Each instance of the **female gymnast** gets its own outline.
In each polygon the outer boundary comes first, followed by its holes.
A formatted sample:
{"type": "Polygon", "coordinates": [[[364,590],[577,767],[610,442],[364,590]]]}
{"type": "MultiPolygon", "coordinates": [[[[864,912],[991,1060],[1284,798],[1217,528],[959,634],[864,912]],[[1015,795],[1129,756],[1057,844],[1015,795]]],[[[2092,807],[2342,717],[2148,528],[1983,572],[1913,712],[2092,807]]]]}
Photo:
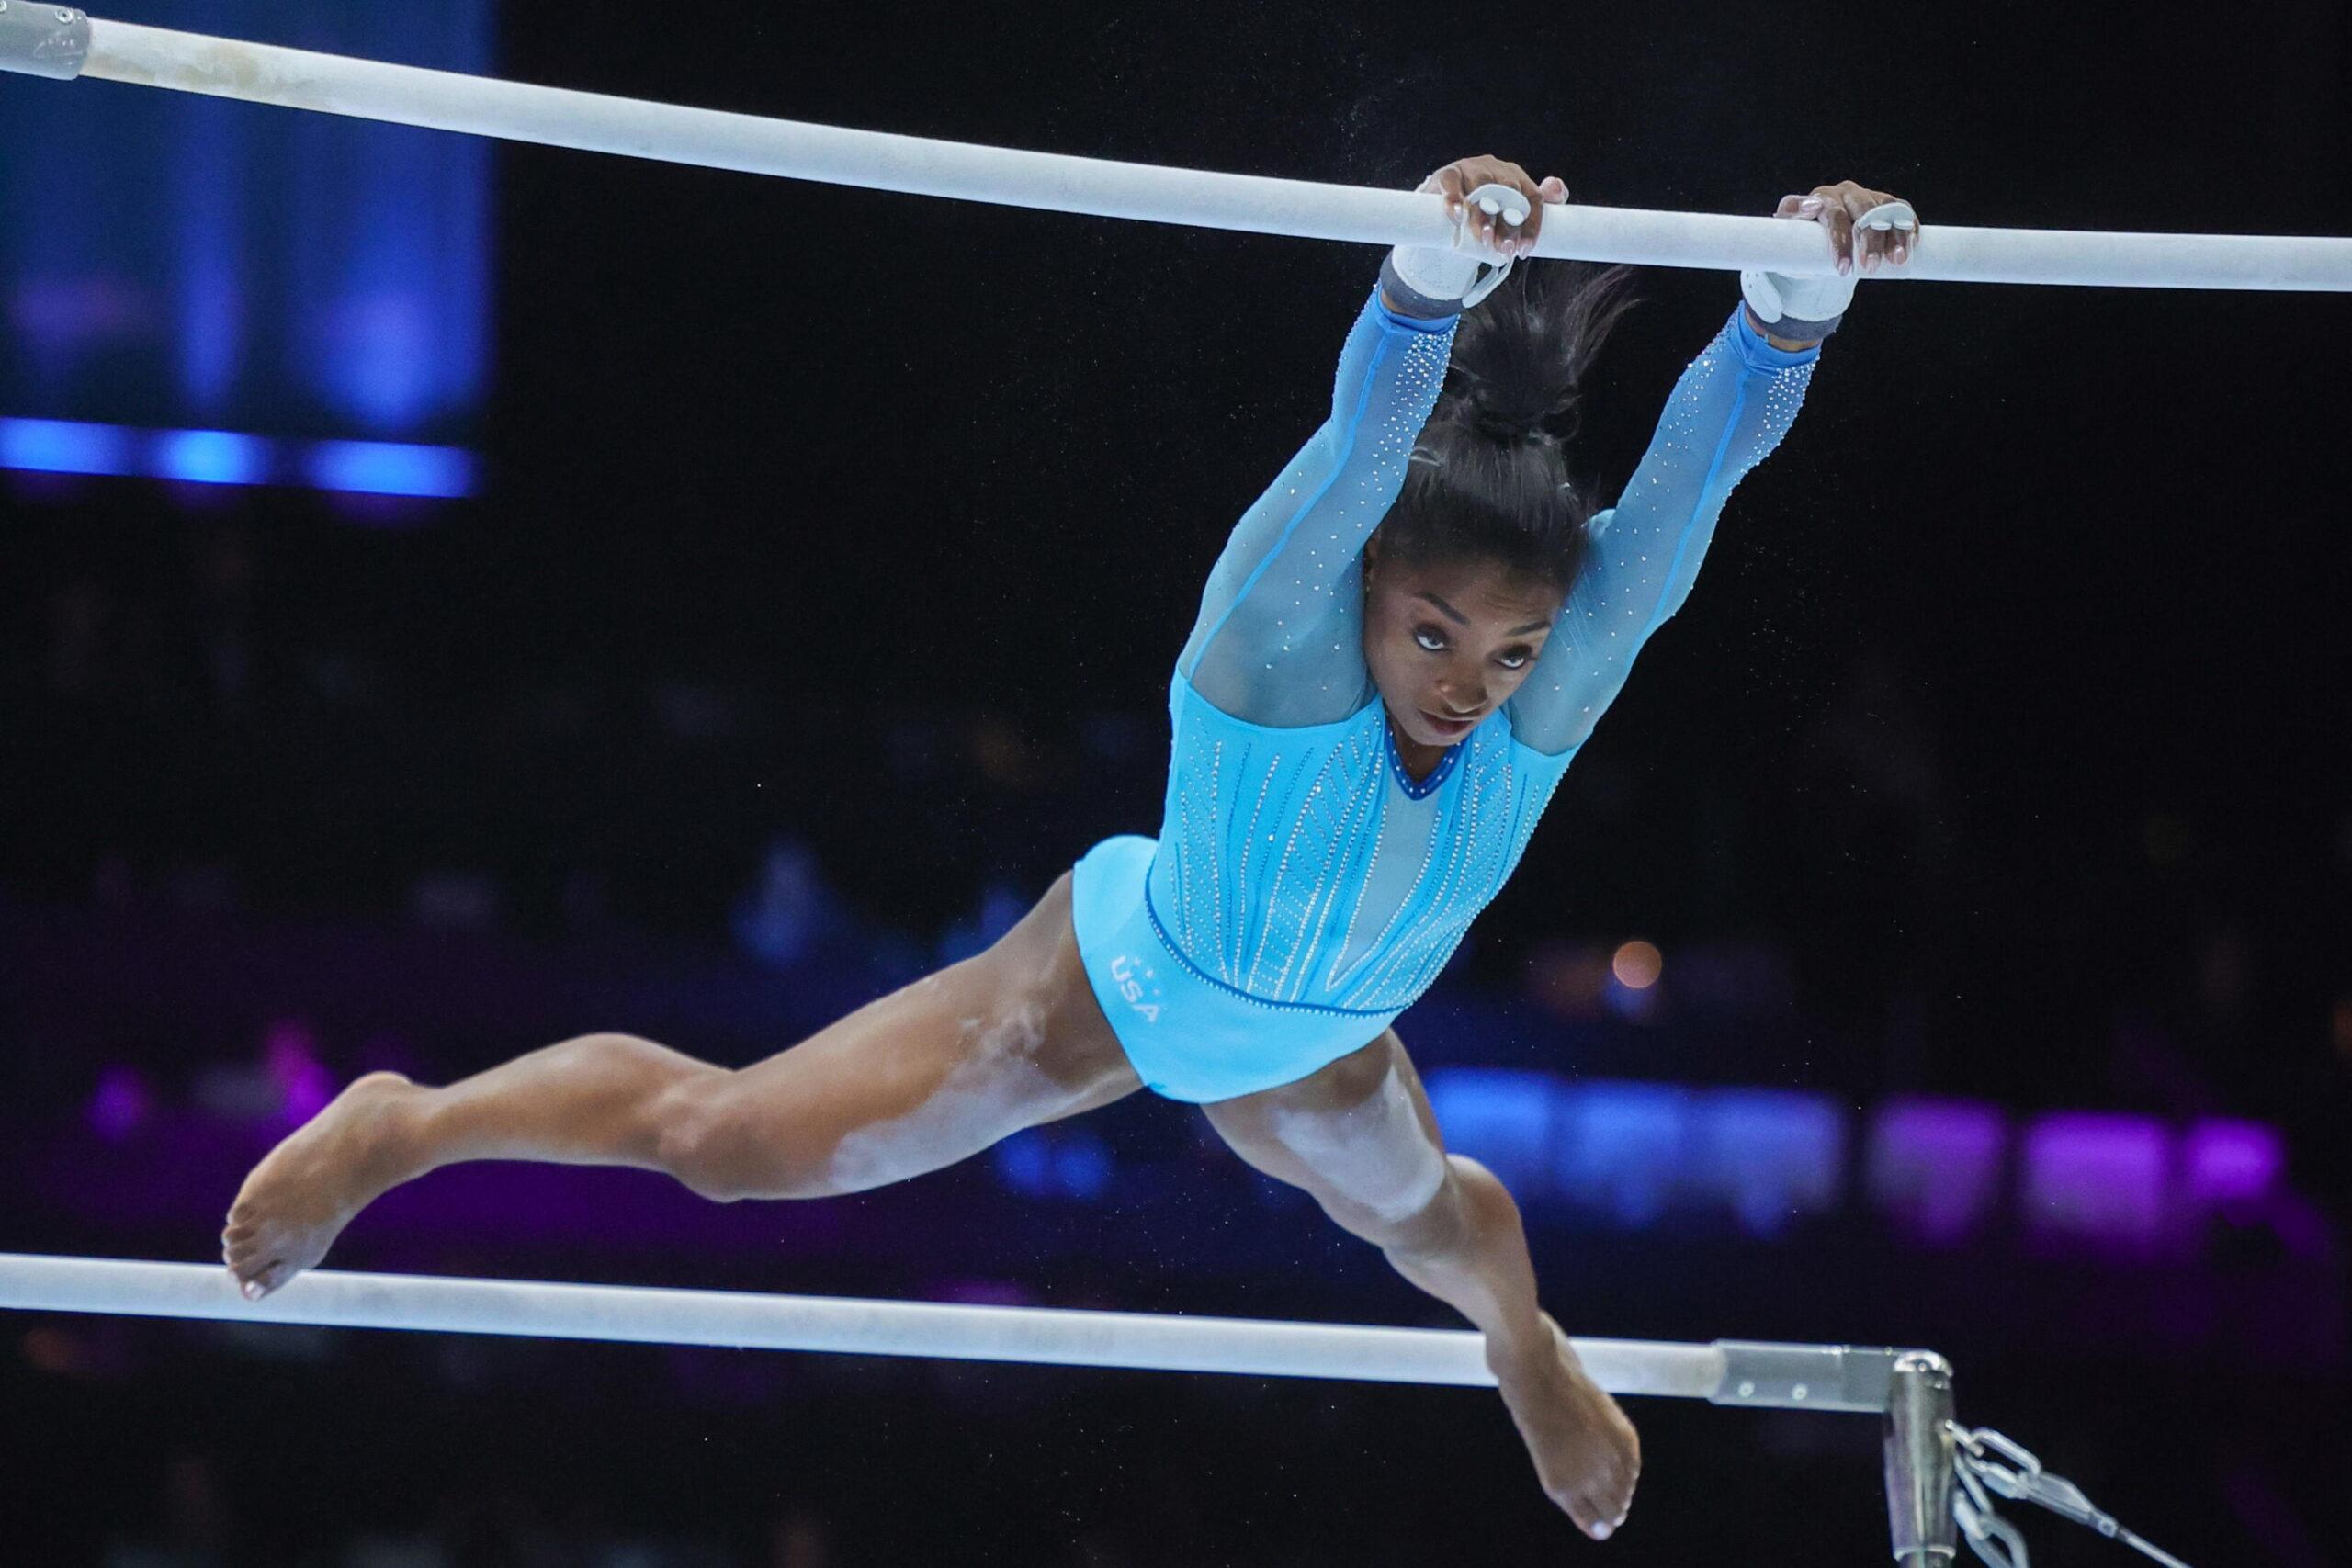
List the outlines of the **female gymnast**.
{"type": "Polygon", "coordinates": [[[1232,532],[1170,684],[1173,748],[1161,833],[1098,843],[992,948],[877,1000],[769,1060],[731,1071],[631,1035],[599,1032],[551,1045],[443,1089],[368,1074],[255,1168],[227,1216],[224,1259],[254,1300],[317,1263],[358,1210],[392,1186],[460,1160],[514,1159],[651,1168],[712,1200],[810,1198],[861,1190],[952,1165],[1017,1131],[1096,1109],[1142,1088],[1199,1105],[1241,1159],[1312,1194],[1329,1216],[1475,1325],[1547,1495],[1596,1540],[1623,1523],[1640,1466],[1636,1433],[1541,1308],[1517,1206],[1491,1172],[1444,1145],[1393,1020],[1424,990],[1514,866],[1552,791],[1651,634],[1685,599],[1729,491],[1784,435],[1860,271],[1906,260],[1918,237],[1909,208],[1849,181],[1781,199],[1775,216],[1826,225],[1839,274],[1812,280],[1744,274],[1745,300],[1680,378],[1655,438],[1616,508],[1598,513],[1564,468],[1578,378],[1629,299],[1626,268],[1514,267],[1566,188],[1494,157],[1469,157],[1430,175],[1462,238],[1457,248],[1392,251],[1341,351],[1330,415],[1232,532]]]}

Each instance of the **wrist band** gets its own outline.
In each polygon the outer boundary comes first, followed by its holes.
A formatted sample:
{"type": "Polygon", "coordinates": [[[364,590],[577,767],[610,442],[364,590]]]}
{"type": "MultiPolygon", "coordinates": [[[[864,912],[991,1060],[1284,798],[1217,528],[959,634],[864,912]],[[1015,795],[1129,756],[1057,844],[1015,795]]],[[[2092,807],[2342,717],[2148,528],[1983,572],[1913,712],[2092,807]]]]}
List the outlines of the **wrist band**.
{"type": "Polygon", "coordinates": [[[1380,274],[1381,286],[1395,306],[1407,314],[1431,318],[1457,315],[1465,308],[1464,299],[1432,294],[1416,287],[1403,276],[1396,264],[1401,248],[1395,248],[1384,258],[1380,274]]]}

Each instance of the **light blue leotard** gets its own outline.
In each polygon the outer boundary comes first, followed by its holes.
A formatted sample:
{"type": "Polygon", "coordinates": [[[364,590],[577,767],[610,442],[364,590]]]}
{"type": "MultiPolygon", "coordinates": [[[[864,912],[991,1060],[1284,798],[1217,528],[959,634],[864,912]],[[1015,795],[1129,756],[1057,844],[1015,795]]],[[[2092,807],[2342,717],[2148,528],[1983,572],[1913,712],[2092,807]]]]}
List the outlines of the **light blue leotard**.
{"type": "Polygon", "coordinates": [[[1180,1101],[1216,1101],[1294,1081],[1373,1041],[1427,987],[1516,864],[1560,777],[1623,682],[1639,647],[1686,598],[1729,492],[1779,442],[1794,418],[1820,350],[1776,350],[1736,311],[1679,379],[1655,437],[1619,504],[1595,520],[1591,547],[1530,679],[1417,783],[1405,773],[1362,652],[1361,547],[1400,492],[1408,456],[1441,392],[1457,317],[1422,318],[1394,311],[1374,290],[1341,352],[1330,417],[1240,521],[1216,564],[1170,685],[1171,761],[1159,838],[1123,835],[1097,843],[1075,867],[1075,936],[1098,1000],[1148,1088],[1180,1101]]]}

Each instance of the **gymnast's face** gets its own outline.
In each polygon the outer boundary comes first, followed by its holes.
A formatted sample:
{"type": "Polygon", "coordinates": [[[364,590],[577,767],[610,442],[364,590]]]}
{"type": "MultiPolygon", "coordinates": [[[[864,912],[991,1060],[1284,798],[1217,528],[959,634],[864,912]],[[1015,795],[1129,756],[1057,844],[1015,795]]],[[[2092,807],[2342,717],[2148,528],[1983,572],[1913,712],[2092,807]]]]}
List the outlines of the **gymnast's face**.
{"type": "Polygon", "coordinates": [[[1560,588],[1509,571],[1494,561],[1471,559],[1421,563],[1383,558],[1377,535],[1365,546],[1363,649],[1367,663],[1399,735],[1426,746],[1447,747],[1459,740],[1512,694],[1532,671],[1565,598],[1560,588]]]}

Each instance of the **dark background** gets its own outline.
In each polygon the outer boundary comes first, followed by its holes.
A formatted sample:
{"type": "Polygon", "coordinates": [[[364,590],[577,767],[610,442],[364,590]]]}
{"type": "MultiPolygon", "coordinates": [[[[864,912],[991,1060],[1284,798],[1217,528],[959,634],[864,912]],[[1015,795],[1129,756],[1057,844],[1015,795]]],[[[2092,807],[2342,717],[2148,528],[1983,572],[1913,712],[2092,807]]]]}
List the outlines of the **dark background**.
{"type": "MultiPolygon", "coordinates": [[[[199,1258],[266,1117],[191,1150],[133,1141],[100,1159],[67,1134],[112,1065],[168,1109],[234,1105],[220,1077],[291,1016],[334,1077],[383,1061],[446,1078],[584,1028],[629,1028],[721,1060],[752,1060],[1002,923],[1099,837],[1156,824],[1165,768],[1165,678],[1226,530],[1321,419],[1338,348],[1378,265],[1368,248],[1125,224],[507,147],[497,153],[494,387],[477,424],[488,490],[455,505],[0,475],[0,1108],[26,1168],[0,1237],[17,1249],[199,1258]],[[776,840],[805,848],[834,916],[801,985],[736,955],[729,921],[776,840]]],[[[2223,1237],[2186,1263],[2039,1258],[2016,1236],[1954,1256],[1908,1253],[1859,1219],[1766,1243],[1708,1229],[1536,1225],[1553,1308],[1579,1333],[1936,1343],[1962,1367],[1963,1415],[2015,1432],[2132,1523],[2196,1562],[2342,1561],[2341,1234],[2352,1190],[2352,797],[2345,785],[2347,399],[2341,296],[1865,283],[1787,442],[1735,495],[1699,587],[1570,773],[1519,873],[1403,1035],[1464,1064],[1821,1092],[1855,1105],[1908,1093],[2278,1126],[2317,1238],[2223,1237]],[[1738,1021],[1473,1030],[1574,947],[1634,935],[1677,949],[1735,942],[1770,953],[1787,987],[1738,1021]]],[[[1599,1549],[1545,1513],[1499,1411],[1467,1395],[1136,1377],[62,1324],[0,1325],[3,1455],[46,1561],[583,1561],[626,1539],[681,1561],[1186,1562],[1879,1560],[1869,1424],[1639,1406],[1649,1461],[1634,1525],[1599,1549]]],[[[1936,225],[2349,233],[2344,9],[2289,4],[2234,16],[2054,7],[1385,7],[552,6],[511,3],[499,22],[501,74],[601,91],[1085,155],[1406,188],[1449,158],[1491,151],[1596,204],[1768,214],[1782,194],[1848,177],[1907,197],[1936,225]]],[[[1102,1123],[1121,1179],[1096,1203],[1010,1201],[954,1173],[808,1217],[736,1209],[711,1222],[636,1179],[561,1173],[648,1218],[627,1235],[499,1220],[502,1185],[440,1189],[483,1227],[361,1223],[335,1255],[344,1266],[915,1294],[973,1280],[1059,1304],[1443,1322],[1319,1219],[1235,1174],[1177,1106],[1130,1103],[1102,1123]]],[[[1668,388],[1737,299],[1731,277],[1657,269],[1595,372],[1574,460],[1612,492],[1641,456],[1668,388]]],[[[2030,1520],[2040,1562],[2122,1562],[2124,1549],[2030,1520]]]]}

